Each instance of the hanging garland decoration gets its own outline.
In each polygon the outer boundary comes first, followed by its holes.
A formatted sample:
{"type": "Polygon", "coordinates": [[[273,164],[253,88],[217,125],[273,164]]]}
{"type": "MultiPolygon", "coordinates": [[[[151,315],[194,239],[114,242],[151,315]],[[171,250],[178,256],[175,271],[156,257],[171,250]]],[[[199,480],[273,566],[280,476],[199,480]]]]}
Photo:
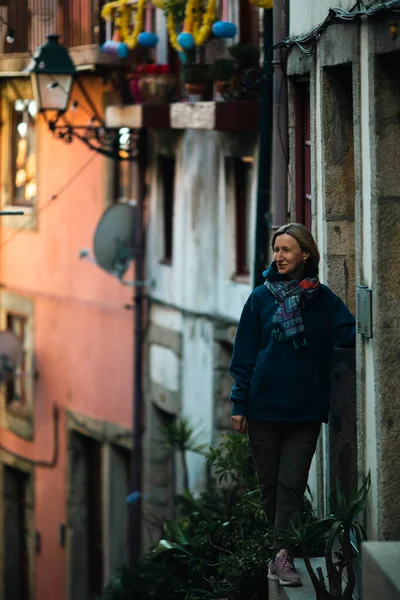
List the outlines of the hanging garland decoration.
{"type": "Polygon", "coordinates": [[[101,15],[104,20],[113,21],[114,27],[119,32],[121,41],[125,43],[131,50],[137,47],[139,34],[144,31],[145,19],[145,11],[147,0],[138,0],[137,5],[128,4],[128,0],[115,0],[106,4],[101,11],[101,15]],[[134,28],[132,32],[130,30],[130,18],[133,11],[137,11],[134,28]]]}
{"type": "Polygon", "coordinates": [[[250,3],[260,8],[268,9],[272,9],[273,7],[273,0],[249,0],[250,3]]]}
{"type": "Polygon", "coordinates": [[[172,35],[171,44],[176,48],[175,43],[179,46],[181,50],[188,50],[194,47],[194,45],[201,46],[206,42],[210,35],[216,16],[217,4],[217,0],[208,0],[203,16],[201,13],[202,9],[202,0],[188,0],[185,9],[185,16],[183,32],[180,33],[175,40],[175,36],[171,29],[176,26],[172,17],[170,26],[168,29],[172,35]]]}
{"type": "Polygon", "coordinates": [[[213,24],[216,18],[217,3],[216,0],[208,0],[208,1],[204,15],[202,19],[200,14],[201,6],[201,0],[188,0],[186,7],[186,12],[185,14],[186,18],[191,15],[192,19],[193,35],[195,43],[198,46],[202,45],[206,42],[210,35],[213,24]]]}
{"type": "Polygon", "coordinates": [[[169,36],[170,43],[173,48],[178,52],[183,52],[183,49],[178,42],[178,38],[177,29],[174,17],[172,13],[169,13],[167,19],[167,28],[169,36]]]}

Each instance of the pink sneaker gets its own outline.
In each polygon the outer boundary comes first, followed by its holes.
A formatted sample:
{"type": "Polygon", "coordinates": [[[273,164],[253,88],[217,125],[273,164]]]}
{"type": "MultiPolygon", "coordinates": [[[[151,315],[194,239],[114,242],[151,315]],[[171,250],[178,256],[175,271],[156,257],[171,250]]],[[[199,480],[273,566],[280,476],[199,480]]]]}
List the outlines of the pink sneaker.
{"type": "Polygon", "coordinates": [[[282,556],[278,556],[275,560],[270,562],[268,566],[268,577],[270,580],[279,581],[280,585],[285,586],[301,586],[302,584],[301,580],[294,567],[293,559],[291,559],[287,554],[282,556]]]}

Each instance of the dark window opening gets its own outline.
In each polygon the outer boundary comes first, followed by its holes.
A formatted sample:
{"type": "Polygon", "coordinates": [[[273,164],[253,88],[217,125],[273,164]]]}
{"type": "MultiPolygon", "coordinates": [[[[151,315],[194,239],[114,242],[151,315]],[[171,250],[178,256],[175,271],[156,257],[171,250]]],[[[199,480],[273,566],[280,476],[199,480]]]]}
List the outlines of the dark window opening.
{"type": "Polygon", "coordinates": [[[162,211],[163,217],[163,231],[164,245],[162,262],[168,264],[172,264],[173,252],[173,228],[174,206],[175,180],[176,162],[175,157],[163,156],[159,156],[159,168],[161,187],[161,191],[163,203],[162,211]]]}
{"type": "MultiPolygon", "coordinates": [[[[5,397],[7,406],[17,403],[22,406],[26,404],[26,352],[24,352],[24,358],[22,362],[18,367],[12,377],[7,379],[5,385],[5,397]]],[[[12,331],[20,340],[23,347],[25,346],[27,325],[27,316],[13,313],[7,313],[6,318],[7,330],[12,331]]]]}
{"type": "Polygon", "coordinates": [[[310,91],[309,82],[301,82],[297,84],[295,101],[296,105],[295,117],[296,145],[296,221],[302,223],[311,229],[312,224],[311,179],[311,143],[310,120],[310,91]]]}
{"type": "Polygon", "coordinates": [[[30,596],[29,583],[29,559],[27,543],[26,508],[28,477],[24,472],[4,465],[4,546],[6,550],[4,554],[4,597],[8,600],[29,600],[30,596]]]}
{"type": "Polygon", "coordinates": [[[241,43],[249,43],[258,45],[259,39],[259,8],[247,1],[243,1],[239,1],[239,18],[240,40],[241,43]]]}
{"type": "Polygon", "coordinates": [[[102,482],[102,447],[100,443],[88,437],[75,433],[71,433],[70,456],[71,488],[69,502],[69,521],[72,532],[70,563],[71,596],[76,600],[86,600],[93,595],[101,596],[103,589],[103,557],[102,482]]]}
{"type": "Polygon", "coordinates": [[[242,157],[232,159],[233,163],[234,189],[235,213],[236,239],[236,275],[249,275],[250,271],[249,234],[250,220],[250,192],[252,169],[253,165],[251,159],[248,160],[242,157]]]}

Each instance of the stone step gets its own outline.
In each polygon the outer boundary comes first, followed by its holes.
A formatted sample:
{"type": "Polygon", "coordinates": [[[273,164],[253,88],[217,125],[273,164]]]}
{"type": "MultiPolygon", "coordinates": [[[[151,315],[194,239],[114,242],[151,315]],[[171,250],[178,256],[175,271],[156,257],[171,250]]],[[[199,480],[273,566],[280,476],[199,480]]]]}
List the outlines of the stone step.
{"type": "MultiPolygon", "coordinates": [[[[269,600],[315,600],[316,596],[312,583],[302,559],[295,559],[295,567],[301,577],[303,584],[301,587],[285,587],[280,585],[279,582],[273,581],[269,581],[269,600]]],[[[312,558],[311,563],[315,571],[320,566],[325,574],[325,559],[317,557],[319,558],[312,558]]]]}

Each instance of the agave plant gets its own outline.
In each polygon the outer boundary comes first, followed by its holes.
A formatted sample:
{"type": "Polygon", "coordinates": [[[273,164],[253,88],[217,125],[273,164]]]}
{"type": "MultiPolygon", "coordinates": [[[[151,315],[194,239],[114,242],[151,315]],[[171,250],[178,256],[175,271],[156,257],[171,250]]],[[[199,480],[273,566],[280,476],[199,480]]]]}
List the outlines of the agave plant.
{"type": "Polygon", "coordinates": [[[190,420],[185,417],[179,419],[173,420],[165,426],[162,432],[164,444],[169,450],[176,451],[178,452],[181,458],[183,477],[184,490],[189,490],[189,474],[186,454],[188,451],[200,454],[204,454],[204,446],[198,444],[197,439],[200,432],[196,431],[195,427],[191,425],[190,420]]]}
{"type": "Polygon", "coordinates": [[[336,481],[336,494],[335,511],[331,516],[299,527],[293,527],[291,532],[277,531],[283,542],[299,548],[303,556],[305,565],[314,587],[317,600],[351,600],[356,585],[351,542],[351,535],[353,531],[359,546],[366,537],[366,533],[358,518],[364,510],[370,485],[370,474],[368,474],[360,488],[352,491],[348,499],[345,495],[338,479],[336,481]],[[313,552],[322,543],[325,549],[324,554],[326,569],[326,578],[320,566],[315,572],[312,566],[310,558],[313,552]],[[346,568],[347,583],[343,586],[343,573],[346,568]]]}

